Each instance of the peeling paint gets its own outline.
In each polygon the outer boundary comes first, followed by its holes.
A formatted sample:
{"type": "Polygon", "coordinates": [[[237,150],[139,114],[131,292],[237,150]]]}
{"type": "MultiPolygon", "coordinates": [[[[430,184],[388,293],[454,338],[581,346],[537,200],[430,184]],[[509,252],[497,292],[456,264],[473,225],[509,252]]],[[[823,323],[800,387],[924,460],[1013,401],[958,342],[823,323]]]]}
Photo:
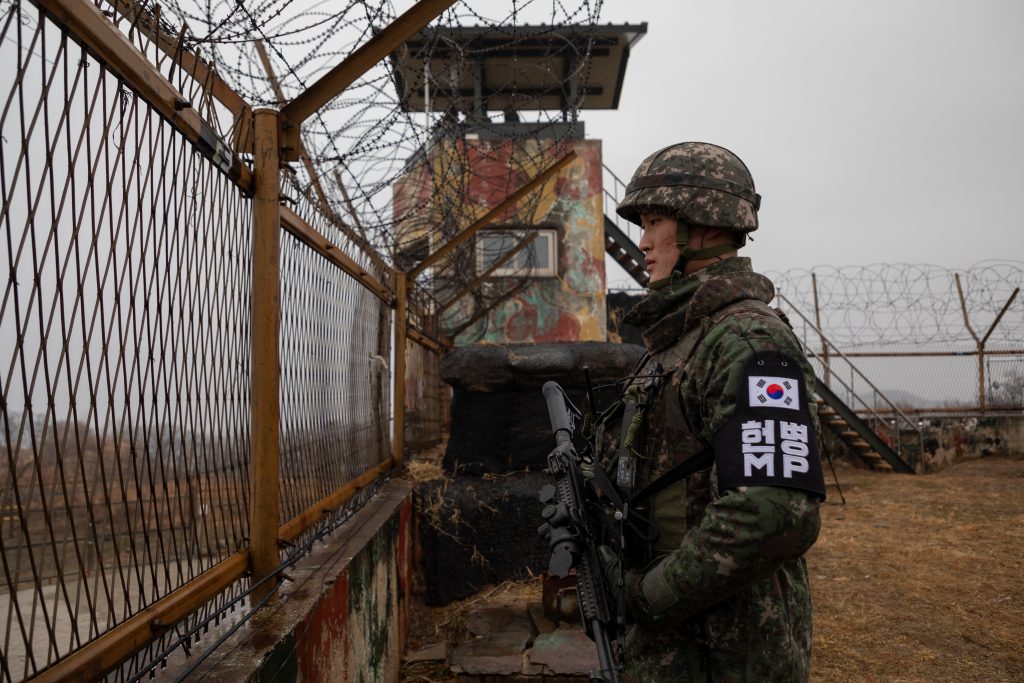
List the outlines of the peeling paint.
{"type": "MultiPolygon", "coordinates": [[[[523,202],[500,218],[498,222],[520,222],[533,225],[558,226],[558,277],[537,277],[521,292],[494,307],[488,315],[460,334],[455,343],[503,343],[605,341],[607,337],[605,294],[604,233],[601,145],[597,140],[562,141],[530,139],[500,142],[463,139],[438,141],[429,157],[396,183],[394,193],[395,217],[404,242],[429,234],[445,212],[445,208],[459,202],[471,214],[465,220],[478,217],[567,152],[571,146],[578,158],[545,186],[536,202],[523,202]],[[433,178],[449,179],[447,186],[435,186],[433,178]]],[[[446,321],[455,327],[471,313],[469,298],[446,311],[446,321]]]]}
{"type": "Polygon", "coordinates": [[[398,625],[394,618],[397,614],[397,531],[398,519],[393,518],[380,531],[361,554],[355,558],[349,568],[349,598],[351,627],[349,631],[349,650],[351,658],[348,668],[348,680],[364,683],[398,679],[401,652],[398,625]]]}
{"type": "Polygon", "coordinates": [[[347,670],[348,654],[346,644],[348,640],[348,605],[349,583],[347,573],[335,581],[330,590],[304,624],[299,625],[296,630],[303,634],[297,645],[296,657],[298,664],[298,681],[310,683],[321,681],[343,681],[347,670]]]}

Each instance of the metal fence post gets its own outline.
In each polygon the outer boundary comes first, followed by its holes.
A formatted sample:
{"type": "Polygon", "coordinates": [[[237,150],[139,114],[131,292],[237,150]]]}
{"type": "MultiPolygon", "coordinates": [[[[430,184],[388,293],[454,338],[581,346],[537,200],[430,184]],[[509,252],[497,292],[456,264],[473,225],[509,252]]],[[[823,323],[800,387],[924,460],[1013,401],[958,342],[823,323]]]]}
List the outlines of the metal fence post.
{"type": "Polygon", "coordinates": [[[983,416],[986,410],[985,379],[985,355],[986,345],[988,340],[1015,299],[1019,292],[1019,286],[1013,292],[1002,308],[986,333],[979,343],[979,367],[980,389],[980,411],[983,416]]]}
{"type": "MultiPolygon", "coordinates": [[[[251,347],[252,359],[250,440],[251,444],[251,494],[249,499],[251,576],[253,584],[276,571],[279,564],[278,531],[280,524],[279,497],[280,447],[280,361],[279,348],[280,326],[280,226],[279,145],[278,112],[271,109],[259,109],[254,112],[254,172],[251,325],[251,347]]],[[[272,578],[254,590],[250,601],[256,603],[276,587],[272,578]]]]}
{"type": "Polygon", "coordinates": [[[407,296],[408,274],[396,269],[395,276],[396,294],[395,317],[395,335],[394,392],[393,398],[395,419],[394,424],[393,457],[396,466],[402,463],[404,458],[405,438],[405,386],[406,364],[406,344],[408,319],[408,300],[407,296]]]}
{"type": "Polygon", "coordinates": [[[986,343],[1019,293],[1019,287],[1015,288],[1011,295],[1000,311],[984,336],[979,338],[970,324],[965,298],[959,274],[954,274],[954,280],[960,303],[965,326],[976,343],[978,362],[978,401],[980,414],[984,417],[986,410],[985,361],[986,343]]]}
{"type": "Polygon", "coordinates": [[[826,384],[830,384],[830,368],[829,349],[826,343],[822,330],[816,274],[813,271],[811,274],[814,306],[815,310],[815,324],[819,332],[822,352],[823,366],[823,380],[826,384]]]}
{"type": "Polygon", "coordinates": [[[983,416],[985,412],[984,368],[984,346],[971,326],[959,273],[954,273],[954,280],[965,326],[971,336],[975,342],[978,355],[978,370],[977,374],[978,384],[978,409],[983,416]]]}

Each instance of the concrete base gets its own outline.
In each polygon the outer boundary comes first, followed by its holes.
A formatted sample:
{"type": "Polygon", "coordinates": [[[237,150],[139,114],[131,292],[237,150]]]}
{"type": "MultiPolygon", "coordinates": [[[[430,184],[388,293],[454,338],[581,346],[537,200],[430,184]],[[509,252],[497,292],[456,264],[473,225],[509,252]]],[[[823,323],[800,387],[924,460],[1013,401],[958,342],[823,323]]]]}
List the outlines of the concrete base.
{"type": "Polygon", "coordinates": [[[284,583],[276,601],[266,606],[219,647],[191,676],[189,680],[324,683],[333,681],[398,682],[407,626],[407,598],[410,584],[412,503],[409,483],[394,479],[340,528],[287,573],[291,580],[284,583]]]}
{"type": "MultiPolygon", "coordinates": [[[[919,458],[914,464],[918,472],[936,471],[959,461],[994,456],[1005,456],[1021,452],[1024,447],[1021,436],[1024,431],[1024,416],[1007,416],[973,417],[931,417],[920,420],[924,437],[923,448],[918,448],[919,458]]],[[[912,439],[907,439],[910,449],[916,445],[912,439]]]]}
{"type": "MultiPolygon", "coordinates": [[[[902,431],[900,435],[902,458],[919,474],[937,471],[961,461],[995,456],[1004,457],[1024,454],[1024,416],[1019,415],[963,416],[908,411],[908,417],[916,422],[921,429],[921,433],[909,430],[902,431]]],[[[825,446],[857,467],[862,464],[835,438],[826,431],[823,435],[825,446]]],[[[884,430],[879,430],[880,436],[892,445],[891,440],[884,430]]]]}
{"type": "Polygon", "coordinates": [[[546,467],[546,457],[555,445],[541,388],[546,381],[557,380],[580,410],[586,409],[584,367],[590,367],[598,408],[605,408],[617,399],[614,383],[629,373],[643,354],[643,347],[624,344],[583,342],[563,344],[507,345],[480,345],[455,349],[441,362],[441,377],[453,387],[452,427],[443,464],[446,473],[462,475],[504,474],[528,469],[539,470],[546,467]]]}

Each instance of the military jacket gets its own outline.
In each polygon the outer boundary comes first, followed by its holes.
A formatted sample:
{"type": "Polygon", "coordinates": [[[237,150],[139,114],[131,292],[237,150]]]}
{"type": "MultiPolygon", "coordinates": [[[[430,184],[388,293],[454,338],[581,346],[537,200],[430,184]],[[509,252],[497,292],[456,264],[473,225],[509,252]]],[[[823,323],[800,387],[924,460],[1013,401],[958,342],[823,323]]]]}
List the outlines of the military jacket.
{"type": "Polygon", "coordinates": [[[804,553],[816,540],[820,524],[818,505],[824,491],[820,468],[817,420],[813,397],[814,375],[790,327],[767,305],[775,295],[770,280],[752,271],[748,258],[731,258],[676,280],[643,300],[624,321],[642,327],[650,358],[641,374],[660,370],[663,382],[649,397],[637,446],[636,491],[642,490],[681,462],[711,448],[714,463],[649,497],[649,513],[662,533],[645,553],[631,555],[634,571],[661,561],[678,600],[670,622],[656,627],[631,626],[626,639],[627,674],[635,681],[799,681],[808,679],[811,643],[811,603],[804,553]],[[769,454],[762,444],[782,436],[790,438],[769,454]],[[758,409],[762,401],[779,409],[758,409]]]}

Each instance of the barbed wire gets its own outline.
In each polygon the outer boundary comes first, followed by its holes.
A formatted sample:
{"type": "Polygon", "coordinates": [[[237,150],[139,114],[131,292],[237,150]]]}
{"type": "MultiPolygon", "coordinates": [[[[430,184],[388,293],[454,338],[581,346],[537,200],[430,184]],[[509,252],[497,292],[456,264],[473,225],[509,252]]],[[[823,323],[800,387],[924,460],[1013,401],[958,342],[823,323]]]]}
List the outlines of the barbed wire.
{"type": "MultiPolygon", "coordinates": [[[[554,161],[567,142],[583,136],[572,112],[586,98],[592,49],[603,0],[512,0],[511,5],[457,2],[412,41],[408,58],[424,64],[423,82],[403,88],[395,56],[378,63],[303,125],[303,142],[318,179],[296,164],[292,175],[299,186],[310,188],[317,179],[336,215],[359,227],[368,244],[390,262],[406,268],[425,237],[431,252],[483,215],[481,204],[496,202],[554,161]],[[512,64],[510,78],[481,97],[456,90],[485,58],[499,53],[512,64]],[[543,70],[548,98],[524,85],[530,68],[543,70]],[[412,182],[412,200],[398,206],[394,195],[412,182]],[[555,91],[562,106],[551,106],[550,92],[555,91]],[[540,144],[521,144],[525,136],[544,141],[540,144]],[[489,142],[468,144],[470,138],[489,142]]],[[[392,0],[350,0],[339,7],[324,0],[241,2],[237,0],[165,0],[157,13],[165,35],[181,35],[185,25],[185,48],[200,49],[222,78],[253,107],[280,106],[279,97],[257,51],[257,40],[264,45],[285,101],[293,99],[399,15],[392,0]]],[[[475,278],[476,245],[468,242],[453,255],[446,266],[426,272],[417,282],[443,303],[475,278]]],[[[509,294],[522,278],[506,277],[465,297],[453,319],[468,318],[509,294]]],[[[510,225],[529,226],[539,221],[540,192],[503,220],[510,225]]],[[[139,3],[153,10],[153,0],[139,3]]]]}
{"type": "Polygon", "coordinates": [[[820,328],[831,341],[844,350],[883,348],[887,350],[926,350],[975,349],[975,341],[964,322],[964,309],[976,337],[982,339],[992,329],[986,347],[990,349],[1024,347],[1024,296],[1018,295],[993,328],[998,316],[1017,288],[1024,286],[1024,262],[993,260],[979,263],[965,269],[954,269],[928,264],[875,264],[863,266],[825,266],[768,273],[779,291],[812,321],[816,311],[821,318],[820,328]],[[959,274],[964,303],[962,307],[956,281],[959,274]]]}

